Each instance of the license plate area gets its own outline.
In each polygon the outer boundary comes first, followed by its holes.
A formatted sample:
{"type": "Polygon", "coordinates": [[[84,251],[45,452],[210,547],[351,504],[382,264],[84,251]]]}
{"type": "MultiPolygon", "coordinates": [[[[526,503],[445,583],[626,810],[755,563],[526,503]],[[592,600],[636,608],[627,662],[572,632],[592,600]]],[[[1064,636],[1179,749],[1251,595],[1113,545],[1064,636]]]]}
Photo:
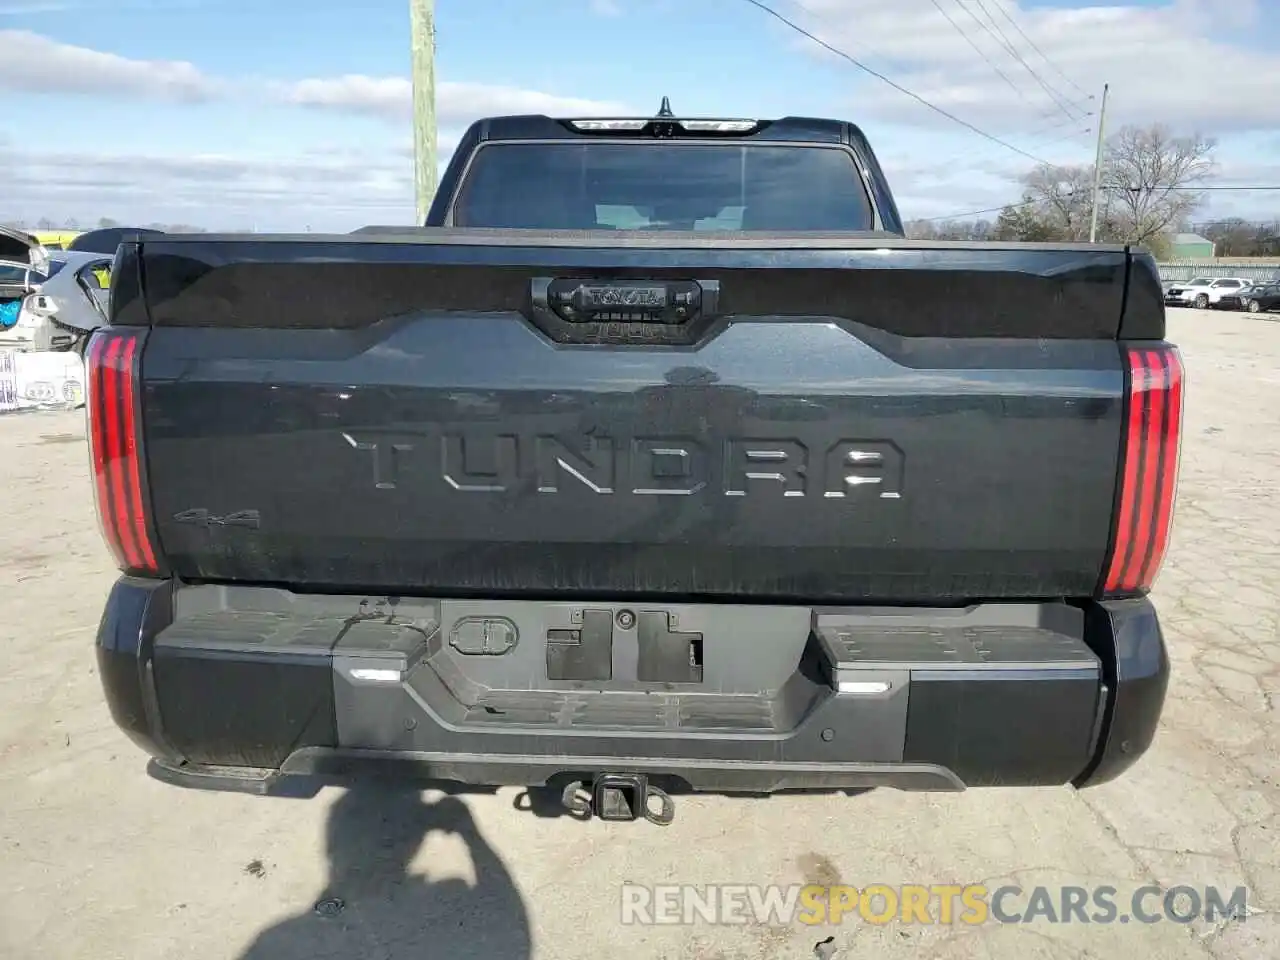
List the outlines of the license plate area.
{"type": "Polygon", "coordinates": [[[793,677],[811,638],[812,610],[807,607],[724,604],[698,604],[634,599],[611,601],[584,598],[580,601],[448,600],[439,601],[440,629],[426,658],[431,668],[466,703],[474,703],[480,692],[528,695],[537,692],[606,692],[613,697],[635,694],[642,698],[665,692],[673,695],[774,697],[793,677]]]}
{"type": "Polygon", "coordinates": [[[634,679],[642,683],[699,684],[703,679],[704,638],[701,632],[680,630],[678,616],[666,610],[598,609],[588,608],[571,613],[572,624],[567,628],[554,628],[546,630],[546,674],[548,680],[600,682],[614,679],[614,635],[635,649],[634,679]]]}

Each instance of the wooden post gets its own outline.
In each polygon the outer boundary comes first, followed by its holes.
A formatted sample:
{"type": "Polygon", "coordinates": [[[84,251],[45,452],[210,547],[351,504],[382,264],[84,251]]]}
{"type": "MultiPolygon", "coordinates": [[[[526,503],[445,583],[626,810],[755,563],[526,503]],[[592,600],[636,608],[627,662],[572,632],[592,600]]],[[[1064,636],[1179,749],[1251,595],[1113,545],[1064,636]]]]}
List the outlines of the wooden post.
{"type": "Polygon", "coordinates": [[[411,32],[415,182],[417,225],[424,225],[437,183],[437,142],[434,65],[435,49],[434,0],[410,0],[411,32]]]}

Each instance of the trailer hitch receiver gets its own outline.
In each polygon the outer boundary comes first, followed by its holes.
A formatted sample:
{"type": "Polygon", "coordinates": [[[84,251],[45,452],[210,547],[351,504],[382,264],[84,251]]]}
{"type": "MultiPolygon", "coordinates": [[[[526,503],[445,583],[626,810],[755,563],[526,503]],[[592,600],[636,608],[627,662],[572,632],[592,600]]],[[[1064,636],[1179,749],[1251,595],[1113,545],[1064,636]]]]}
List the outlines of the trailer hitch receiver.
{"type": "Polygon", "coordinates": [[[650,784],[645,775],[626,773],[606,773],[598,775],[591,783],[589,799],[581,795],[585,785],[579,780],[567,785],[562,796],[564,807],[579,818],[586,819],[593,814],[601,820],[631,822],[642,818],[658,825],[668,825],[674,820],[674,802],[666,792],[650,784]]]}

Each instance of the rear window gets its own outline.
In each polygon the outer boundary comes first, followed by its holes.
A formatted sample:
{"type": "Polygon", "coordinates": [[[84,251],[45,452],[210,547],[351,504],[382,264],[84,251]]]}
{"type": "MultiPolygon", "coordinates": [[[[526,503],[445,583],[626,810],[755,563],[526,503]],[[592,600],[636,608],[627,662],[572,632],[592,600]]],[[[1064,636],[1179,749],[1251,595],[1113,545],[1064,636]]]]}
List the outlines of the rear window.
{"type": "Polygon", "coordinates": [[[21,284],[26,282],[28,277],[30,268],[24,265],[11,263],[0,263],[0,283],[9,284],[21,284]]]}
{"type": "Polygon", "coordinates": [[[859,231],[872,229],[872,210],[851,154],[842,149],[789,145],[596,143],[489,144],[478,149],[461,187],[454,208],[454,225],[466,227],[506,228],[713,231],[859,231]]]}
{"type": "Polygon", "coordinates": [[[0,283],[13,284],[27,283],[31,285],[42,284],[57,274],[62,268],[64,264],[58,261],[50,260],[39,269],[18,264],[8,263],[0,263],[0,283]]]}

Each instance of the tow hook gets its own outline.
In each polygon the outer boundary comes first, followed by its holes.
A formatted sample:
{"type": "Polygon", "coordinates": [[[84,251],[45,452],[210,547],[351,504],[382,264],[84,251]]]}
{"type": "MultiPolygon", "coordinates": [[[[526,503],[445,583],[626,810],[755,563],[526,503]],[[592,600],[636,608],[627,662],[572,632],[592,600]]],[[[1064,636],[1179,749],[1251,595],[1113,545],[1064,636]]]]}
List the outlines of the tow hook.
{"type": "Polygon", "coordinates": [[[565,808],[578,819],[589,819],[593,814],[601,820],[631,822],[642,818],[660,826],[668,825],[674,820],[674,800],[663,790],[650,784],[643,774],[605,773],[597,776],[591,783],[588,796],[582,796],[587,787],[582,781],[570,782],[562,792],[562,802],[565,808]],[[656,813],[650,806],[651,799],[656,799],[660,808],[656,813]]]}

